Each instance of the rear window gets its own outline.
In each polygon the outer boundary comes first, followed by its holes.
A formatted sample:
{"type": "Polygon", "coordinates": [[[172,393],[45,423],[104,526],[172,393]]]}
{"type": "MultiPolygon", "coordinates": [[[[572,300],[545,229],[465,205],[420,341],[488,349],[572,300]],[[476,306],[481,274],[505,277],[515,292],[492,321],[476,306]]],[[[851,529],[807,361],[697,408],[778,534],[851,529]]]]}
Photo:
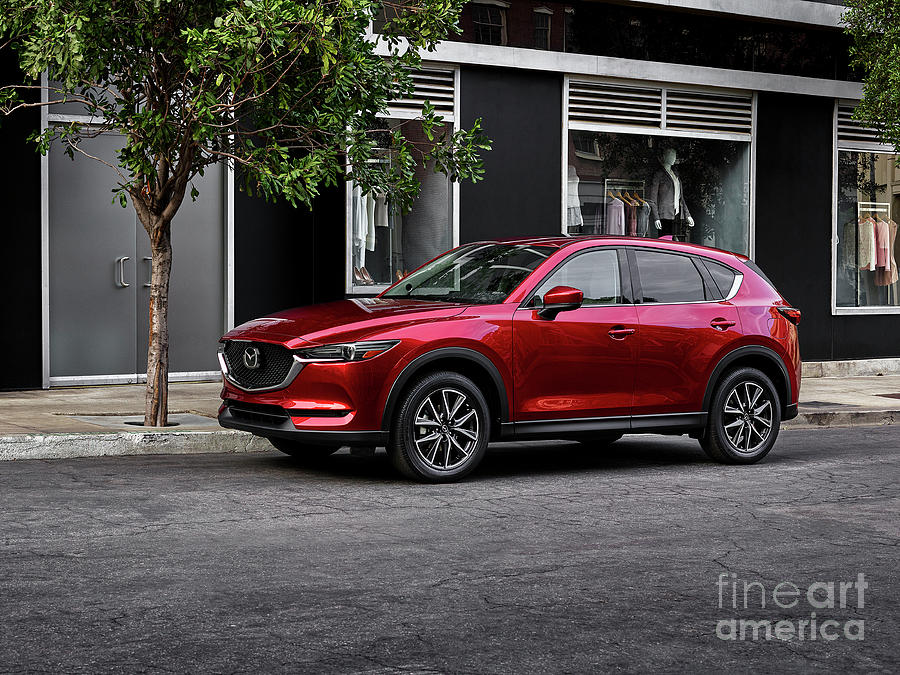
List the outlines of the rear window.
{"type": "Polygon", "coordinates": [[[723,264],[704,258],[703,261],[721,294],[723,298],[727,298],[731,291],[737,273],[729,267],[723,264]]]}
{"type": "Polygon", "coordinates": [[[703,278],[689,256],[637,249],[634,253],[636,260],[640,278],[643,299],[643,303],[665,303],[701,302],[709,300],[703,278]]]}

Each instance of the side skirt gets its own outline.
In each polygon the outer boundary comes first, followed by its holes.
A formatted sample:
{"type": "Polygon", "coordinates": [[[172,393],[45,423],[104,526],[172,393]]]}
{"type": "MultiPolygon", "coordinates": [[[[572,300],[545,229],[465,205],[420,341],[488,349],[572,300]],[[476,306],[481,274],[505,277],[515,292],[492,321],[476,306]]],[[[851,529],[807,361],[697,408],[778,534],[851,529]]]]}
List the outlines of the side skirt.
{"type": "Polygon", "coordinates": [[[611,432],[632,433],[665,433],[671,431],[681,432],[705,427],[708,414],[704,412],[650,415],[584,418],[578,418],[558,420],[544,420],[501,423],[500,428],[499,441],[554,439],[582,436],[597,433],[611,432]]]}

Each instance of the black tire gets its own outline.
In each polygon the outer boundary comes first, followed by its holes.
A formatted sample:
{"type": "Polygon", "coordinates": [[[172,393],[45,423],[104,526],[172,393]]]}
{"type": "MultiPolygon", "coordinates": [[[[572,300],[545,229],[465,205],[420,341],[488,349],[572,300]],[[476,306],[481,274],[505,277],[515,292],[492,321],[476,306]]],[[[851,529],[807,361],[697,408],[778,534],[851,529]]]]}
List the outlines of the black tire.
{"type": "Polygon", "coordinates": [[[706,454],[715,461],[731,464],[752,464],[762,459],[774,446],[780,429],[781,407],[779,396],[771,380],[762,372],[753,368],[743,367],[727,373],[717,386],[710,407],[707,427],[699,442],[706,454]]]}
{"type": "Polygon", "coordinates": [[[339,450],[341,446],[320,445],[308,444],[281,438],[268,438],[269,442],[277,449],[282,452],[295,458],[306,461],[315,461],[320,460],[333,454],[339,450]]]}
{"type": "Polygon", "coordinates": [[[598,434],[583,438],[578,438],[577,441],[586,449],[601,449],[611,445],[623,437],[623,433],[607,433],[603,434],[598,434]]]}
{"type": "Polygon", "coordinates": [[[413,384],[405,393],[392,423],[388,452],[394,466],[407,477],[419,481],[438,483],[459,480],[477,467],[484,457],[490,436],[490,419],[489,408],[483,394],[474,382],[459,373],[440,371],[428,375],[413,384]]]}

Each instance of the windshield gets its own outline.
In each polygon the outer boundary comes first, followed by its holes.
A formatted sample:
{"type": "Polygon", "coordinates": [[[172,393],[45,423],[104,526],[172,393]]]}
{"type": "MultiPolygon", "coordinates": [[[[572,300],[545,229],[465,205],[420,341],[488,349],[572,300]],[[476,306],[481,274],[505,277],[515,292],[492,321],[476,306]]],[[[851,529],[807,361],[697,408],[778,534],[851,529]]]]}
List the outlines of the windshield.
{"type": "Polygon", "coordinates": [[[555,251],[556,247],[513,244],[474,244],[456,249],[425,265],[385,292],[382,297],[407,298],[478,304],[493,304],[503,302],[518,285],[547,258],[555,251]]]}

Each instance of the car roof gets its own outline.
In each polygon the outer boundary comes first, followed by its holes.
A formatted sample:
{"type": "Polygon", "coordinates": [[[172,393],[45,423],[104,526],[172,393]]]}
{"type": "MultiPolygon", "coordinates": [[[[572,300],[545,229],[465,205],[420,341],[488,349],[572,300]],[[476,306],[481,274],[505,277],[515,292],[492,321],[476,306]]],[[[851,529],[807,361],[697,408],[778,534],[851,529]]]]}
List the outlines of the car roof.
{"type": "Polygon", "coordinates": [[[491,240],[477,243],[499,243],[515,245],[538,245],[562,248],[587,242],[609,245],[645,246],[649,248],[662,248],[707,255],[711,254],[717,258],[723,256],[737,259],[743,261],[748,259],[745,255],[691,243],[660,239],[611,235],[575,235],[577,236],[539,237],[528,237],[491,240]]]}

